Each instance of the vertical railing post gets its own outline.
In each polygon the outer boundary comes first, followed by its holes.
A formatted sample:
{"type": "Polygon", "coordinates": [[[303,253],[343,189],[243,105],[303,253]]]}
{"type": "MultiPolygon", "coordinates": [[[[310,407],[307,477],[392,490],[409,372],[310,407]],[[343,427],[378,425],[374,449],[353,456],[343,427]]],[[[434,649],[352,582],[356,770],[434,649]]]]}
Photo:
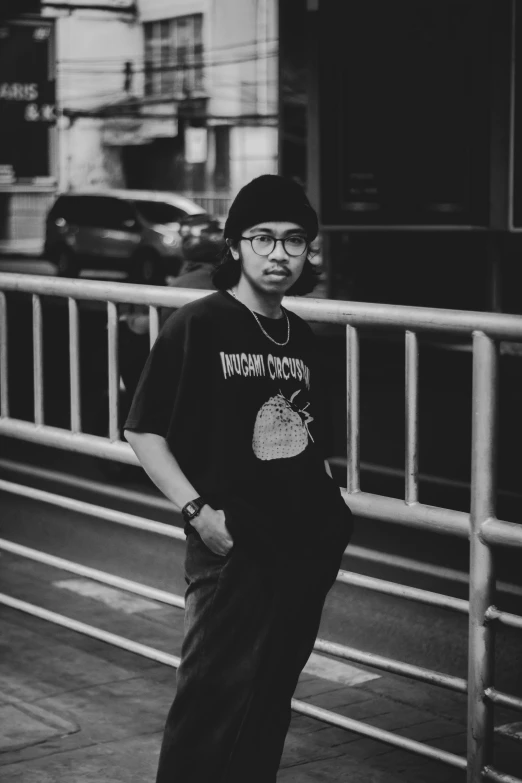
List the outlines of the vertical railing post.
{"type": "Polygon", "coordinates": [[[360,486],[359,420],[359,344],[357,328],[350,326],[346,326],[346,352],[347,360],[346,364],[347,414],[347,493],[359,492],[360,486]]]}
{"type": "Polygon", "coordinates": [[[412,505],[418,501],[418,341],[416,333],[406,330],[405,337],[405,467],[405,502],[412,505]]]}
{"type": "Polygon", "coordinates": [[[158,308],[153,306],[149,306],[149,332],[150,348],[152,348],[157,338],[159,331],[159,312],[158,308]]]}
{"type": "Polygon", "coordinates": [[[9,418],[9,412],[8,377],[8,338],[7,315],[7,308],[6,297],[4,293],[0,291],[0,416],[3,418],[9,418]]]}
{"type": "Polygon", "coordinates": [[[43,384],[43,333],[42,314],[41,299],[39,295],[33,293],[32,300],[33,326],[33,378],[34,400],[34,423],[39,426],[44,423],[44,403],[43,399],[44,395],[43,384]]]}
{"type": "Polygon", "coordinates": [[[474,332],[473,337],[472,437],[470,563],[469,659],[468,670],[468,758],[467,783],[476,783],[482,779],[482,771],[491,758],[493,742],[493,707],[485,695],[485,690],[493,684],[494,656],[494,630],[486,615],[488,609],[492,604],[494,589],[494,573],[492,551],[481,537],[481,525],[495,514],[495,478],[497,371],[497,351],[493,340],[481,332],[474,332]]]}
{"type": "Polygon", "coordinates": [[[109,440],[114,441],[119,440],[119,373],[118,350],[118,312],[117,305],[112,302],[107,302],[108,336],[108,376],[109,398],[109,440]]]}
{"type": "Polygon", "coordinates": [[[79,331],[78,304],[76,300],[69,296],[68,302],[69,322],[69,359],[70,381],[70,416],[71,432],[78,433],[81,431],[81,411],[80,378],[79,343],[79,331]]]}

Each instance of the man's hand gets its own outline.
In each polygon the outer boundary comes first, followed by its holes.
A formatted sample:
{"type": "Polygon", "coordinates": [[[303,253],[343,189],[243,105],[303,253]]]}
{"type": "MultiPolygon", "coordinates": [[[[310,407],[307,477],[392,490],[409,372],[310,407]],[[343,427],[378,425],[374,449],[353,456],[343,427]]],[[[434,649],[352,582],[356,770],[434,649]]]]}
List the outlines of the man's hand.
{"type": "Polygon", "coordinates": [[[225,523],[225,513],[221,510],[216,510],[207,505],[203,506],[198,516],[191,523],[200,536],[205,545],[215,554],[221,556],[226,556],[233,546],[233,542],[225,523]]]}

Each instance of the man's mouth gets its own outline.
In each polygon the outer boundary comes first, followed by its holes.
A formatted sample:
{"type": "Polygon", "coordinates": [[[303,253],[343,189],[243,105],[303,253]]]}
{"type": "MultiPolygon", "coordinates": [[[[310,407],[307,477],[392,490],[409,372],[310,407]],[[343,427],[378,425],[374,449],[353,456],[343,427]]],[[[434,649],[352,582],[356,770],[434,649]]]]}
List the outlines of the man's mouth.
{"type": "Polygon", "coordinates": [[[273,269],[267,270],[268,271],[264,274],[271,275],[282,277],[288,277],[290,273],[287,270],[283,269],[273,269]]]}

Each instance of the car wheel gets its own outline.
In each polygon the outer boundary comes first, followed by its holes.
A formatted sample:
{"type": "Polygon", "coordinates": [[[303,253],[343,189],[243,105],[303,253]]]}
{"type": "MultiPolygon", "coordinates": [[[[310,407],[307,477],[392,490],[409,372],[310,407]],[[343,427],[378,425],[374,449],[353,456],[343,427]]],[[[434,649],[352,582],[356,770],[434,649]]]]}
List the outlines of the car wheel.
{"type": "Polygon", "coordinates": [[[135,261],[132,277],[135,282],[144,284],[153,285],[164,283],[165,276],[162,261],[158,256],[151,252],[141,254],[135,261]]]}
{"type": "Polygon", "coordinates": [[[58,276],[67,277],[77,277],[79,273],[79,265],[72,251],[66,248],[62,248],[57,253],[55,263],[58,276]]]}

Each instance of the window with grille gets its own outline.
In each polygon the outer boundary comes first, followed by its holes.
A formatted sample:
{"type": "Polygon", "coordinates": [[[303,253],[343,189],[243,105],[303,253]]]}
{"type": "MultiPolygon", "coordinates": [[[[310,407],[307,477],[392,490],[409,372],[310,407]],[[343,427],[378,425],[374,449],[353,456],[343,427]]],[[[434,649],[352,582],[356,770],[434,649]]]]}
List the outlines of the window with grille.
{"type": "Polygon", "coordinates": [[[152,96],[189,97],[195,93],[201,93],[203,89],[203,49],[202,36],[203,18],[202,14],[193,14],[144,24],[145,40],[145,94],[152,96]]]}

